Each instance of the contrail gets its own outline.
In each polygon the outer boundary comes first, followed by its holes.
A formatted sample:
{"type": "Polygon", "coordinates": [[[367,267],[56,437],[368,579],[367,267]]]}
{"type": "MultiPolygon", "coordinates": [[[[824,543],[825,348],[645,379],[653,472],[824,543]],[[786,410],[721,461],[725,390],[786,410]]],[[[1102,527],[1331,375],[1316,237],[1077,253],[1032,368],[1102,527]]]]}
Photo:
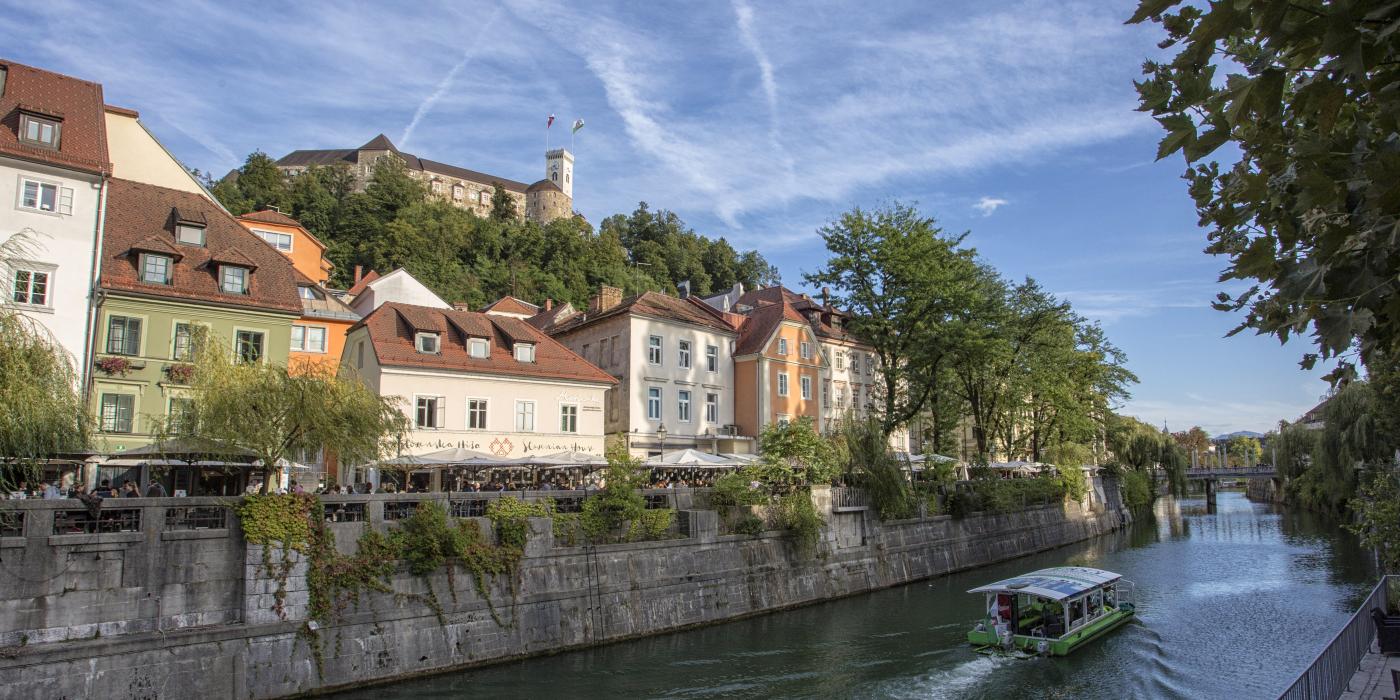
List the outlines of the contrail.
{"type": "Polygon", "coordinates": [[[488,20],[480,26],[476,36],[470,41],[460,60],[452,68],[437,85],[433,92],[421,102],[411,120],[404,130],[399,140],[399,145],[406,148],[413,133],[420,122],[432,108],[445,94],[450,87],[461,70],[471,61],[480,45],[480,41],[487,31],[496,20],[501,10],[498,6],[488,20]]]}
{"type": "Polygon", "coordinates": [[[753,56],[759,68],[761,82],[769,111],[769,138],[771,146],[779,155],[789,180],[794,176],[794,161],[783,146],[779,137],[780,127],[777,102],[778,98],[778,89],[771,61],[758,39],[753,27],[754,13],[747,0],[731,0],[741,40],[753,56]]]}

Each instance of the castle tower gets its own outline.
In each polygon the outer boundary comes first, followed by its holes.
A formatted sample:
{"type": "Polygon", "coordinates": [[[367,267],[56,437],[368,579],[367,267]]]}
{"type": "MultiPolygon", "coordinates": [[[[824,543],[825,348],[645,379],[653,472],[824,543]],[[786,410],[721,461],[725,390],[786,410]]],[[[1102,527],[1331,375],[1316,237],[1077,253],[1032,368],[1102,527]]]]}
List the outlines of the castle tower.
{"type": "Polygon", "coordinates": [[[561,148],[547,151],[546,156],[546,179],[558,186],[568,198],[572,199],[572,179],[574,167],[574,156],[566,149],[561,148]]]}

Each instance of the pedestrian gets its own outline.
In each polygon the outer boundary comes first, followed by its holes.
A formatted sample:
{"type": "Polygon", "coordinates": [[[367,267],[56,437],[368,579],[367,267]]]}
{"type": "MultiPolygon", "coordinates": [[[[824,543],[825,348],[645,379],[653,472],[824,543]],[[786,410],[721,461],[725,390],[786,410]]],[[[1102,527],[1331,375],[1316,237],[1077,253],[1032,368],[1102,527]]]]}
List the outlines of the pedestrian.
{"type": "Polygon", "coordinates": [[[151,498],[160,498],[167,497],[166,489],[160,481],[153,480],[149,484],[145,494],[146,497],[151,498]]]}
{"type": "Polygon", "coordinates": [[[291,486],[290,491],[291,493],[300,494],[304,494],[305,492],[304,488],[295,480],[291,480],[290,485],[291,486]]]}
{"type": "Polygon", "coordinates": [[[52,500],[64,498],[64,494],[58,486],[54,484],[45,484],[42,496],[44,500],[52,500]]]}
{"type": "Polygon", "coordinates": [[[99,487],[92,494],[103,499],[113,497],[115,494],[111,486],[111,483],[109,479],[103,479],[100,483],[99,487]]]}
{"type": "Polygon", "coordinates": [[[135,482],[131,480],[127,480],[123,485],[121,496],[124,498],[137,498],[141,496],[141,494],[135,482]]]}

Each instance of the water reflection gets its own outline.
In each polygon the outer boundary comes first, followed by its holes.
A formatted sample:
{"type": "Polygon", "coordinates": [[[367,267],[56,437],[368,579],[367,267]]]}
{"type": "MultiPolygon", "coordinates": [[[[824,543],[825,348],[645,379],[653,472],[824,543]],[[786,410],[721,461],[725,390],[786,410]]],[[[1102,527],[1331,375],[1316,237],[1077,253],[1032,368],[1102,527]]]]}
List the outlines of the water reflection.
{"type": "Polygon", "coordinates": [[[352,698],[558,697],[585,698],[647,697],[940,698],[1222,697],[1234,699],[1274,697],[1336,631],[1369,588],[1372,573],[1365,554],[1339,524],[1310,514],[1277,511],[1273,506],[1248,502],[1240,493],[1221,492],[1215,513],[1209,512],[1201,498],[1165,499],[1128,529],[1084,543],[981,569],[860,596],[723,625],[363,691],[352,698]],[[1009,660],[979,656],[963,643],[966,629],[979,614],[981,601],[964,592],[979,584],[1032,569],[1063,564],[1082,564],[1118,571],[1137,583],[1140,620],[1064,659],[1009,660]]]}

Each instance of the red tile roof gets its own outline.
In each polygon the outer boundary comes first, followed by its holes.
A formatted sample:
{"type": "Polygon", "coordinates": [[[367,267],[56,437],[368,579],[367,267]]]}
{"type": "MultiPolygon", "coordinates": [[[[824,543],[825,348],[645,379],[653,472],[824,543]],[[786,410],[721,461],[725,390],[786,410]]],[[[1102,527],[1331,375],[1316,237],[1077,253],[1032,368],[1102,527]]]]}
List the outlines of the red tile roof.
{"type": "Polygon", "coordinates": [[[197,194],[114,178],[110,181],[101,262],[101,287],[114,291],[125,291],[186,301],[299,313],[302,307],[297,292],[295,272],[290,262],[209,200],[197,194]],[[141,282],[138,273],[139,258],[133,251],[149,249],[161,243],[182,254],[174,264],[172,285],[141,282]],[[256,268],[249,276],[249,294],[226,294],[219,290],[215,259],[256,268]],[[174,240],[175,209],[185,217],[198,212],[207,222],[204,247],[175,244],[174,240]]]}
{"type": "Polygon", "coordinates": [[[530,303],[513,296],[507,295],[493,302],[482,309],[483,312],[496,311],[503,313],[508,313],[523,314],[528,316],[532,316],[540,310],[539,306],[530,303]]]}
{"type": "Polygon", "coordinates": [[[0,96],[0,154],[46,163],[93,173],[110,172],[111,168],[107,147],[102,88],[100,84],[63,75],[0,58],[0,68],[6,69],[4,94],[0,96]],[[20,115],[22,110],[61,118],[59,149],[23,144],[19,139],[20,115]]]}
{"type": "Polygon", "coordinates": [[[350,329],[366,328],[380,365],[477,373],[615,384],[615,379],[520,319],[452,309],[444,309],[389,302],[377,308],[350,329]],[[414,329],[442,332],[439,354],[423,354],[416,351],[414,329]],[[468,356],[466,338],[470,336],[488,338],[491,344],[489,358],[472,358],[468,356]],[[514,359],[512,339],[535,344],[535,363],[524,363],[514,359]]]}
{"type": "Polygon", "coordinates": [[[716,314],[703,310],[686,300],[650,291],[623,300],[616,306],[606,310],[575,314],[561,320],[557,325],[546,329],[552,335],[570,331],[596,321],[625,313],[630,313],[707,327],[720,332],[733,333],[737,330],[716,314]]]}
{"type": "Polygon", "coordinates": [[[296,219],[271,209],[257,211],[247,213],[236,217],[242,220],[254,221],[298,227],[302,227],[296,219]]]}
{"type": "Polygon", "coordinates": [[[785,300],[778,303],[764,303],[748,314],[740,330],[740,334],[734,353],[735,357],[761,352],[776,327],[783,321],[791,321],[808,326],[808,321],[785,300]]]}
{"type": "Polygon", "coordinates": [[[376,271],[371,270],[362,276],[360,280],[353,285],[346,293],[351,296],[357,296],[364,291],[368,284],[380,278],[380,276],[376,271]]]}
{"type": "Polygon", "coordinates": [[[823,306],[806,295],[801,295],[781,286],[772,286],[746,292],[735,301],[736,306],[740,304],[756,307],[766,304],[772,304],[784,300],[805,316],[816,334],[822,338],[856,344],[865,343],[842,327],[826,321],[825,317],[828,313],[834,319],[845,319],[848,315],[837,309],[823,306]]]}

